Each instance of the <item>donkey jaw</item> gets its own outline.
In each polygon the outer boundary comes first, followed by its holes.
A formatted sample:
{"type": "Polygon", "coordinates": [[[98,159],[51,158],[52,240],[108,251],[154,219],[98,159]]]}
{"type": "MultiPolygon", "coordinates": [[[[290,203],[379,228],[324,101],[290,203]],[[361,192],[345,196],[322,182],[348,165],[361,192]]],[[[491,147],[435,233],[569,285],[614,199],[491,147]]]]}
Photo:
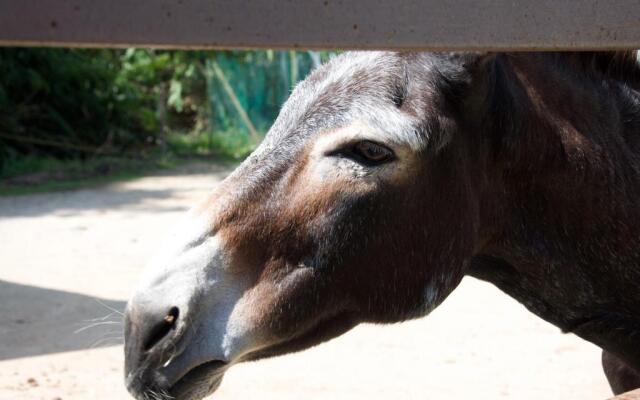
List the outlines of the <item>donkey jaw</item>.
{"type": "Polygon", "coordinates": [[[180,400],[195,400],[203,398],[217,390],[221,383],[224,375],[228,367],[227,363],[222,361],[214,360],[202,364],[190,370],[171,387],[168,392],[170,398],[180,400]]]}
{"type": "Polygon", "coordinates": [[[150,264],[142,283],[129,302],[125,314],[125,351],[126,387],[138,400],[152,398],[186,400],[201,399],[216,390],[230,364],[252,345],[255,339],[247,327],[247,308],[242,299],[248,284],[229,271],[228,258],[221,238],[192,223],[186,227],[191,227],[190,235],[183,235],[182,241],[170,240],[163,250],[163,254],[150,264]]]}
{"type": "Polygon", "coordinates": [[[214,360],[199,365],[189,370],[185,373],[173,384],[167,385],[166,380],[159,372],[154,372],[155,382],[152,384],[143,381],[139,374],[134,375],[130,374],[126,381],[126,386],[129,391],[136,399],[147,400],[150,398],[180,400],[199,400],[215,392],[220,385],[228,366],[226,362],[214,360]]]}

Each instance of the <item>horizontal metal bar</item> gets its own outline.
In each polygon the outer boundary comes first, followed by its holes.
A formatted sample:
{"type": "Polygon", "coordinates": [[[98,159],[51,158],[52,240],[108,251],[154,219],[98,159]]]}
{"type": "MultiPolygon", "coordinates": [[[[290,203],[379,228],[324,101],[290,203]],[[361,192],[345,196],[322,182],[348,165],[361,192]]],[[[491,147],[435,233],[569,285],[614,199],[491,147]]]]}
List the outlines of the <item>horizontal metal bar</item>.
{"type": "Polygon", "coordinates": [[[0,45],[9,46],[148,47],[171,48],[279,48],[471,50],[574,50],[640,48],[640,0],[0,0],[0,45]]]}

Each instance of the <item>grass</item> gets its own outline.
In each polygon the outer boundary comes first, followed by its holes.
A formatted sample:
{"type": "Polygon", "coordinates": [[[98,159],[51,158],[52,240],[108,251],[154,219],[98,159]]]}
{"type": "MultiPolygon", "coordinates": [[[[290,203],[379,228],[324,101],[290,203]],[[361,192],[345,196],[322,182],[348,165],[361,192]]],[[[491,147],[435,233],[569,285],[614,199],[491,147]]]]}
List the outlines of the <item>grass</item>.
{"type": "Polygon", "coordinates": [[[256,146],[247,136],[239,133],[193,134],[183,134],[173,133],[168,135],[165,149],[156,149],[149,154],[132,157],[97,156],[91,158],[62,160],[49,157],[40,157],[28,156],[16,157],[4,163],[0,172],[0,195],[17,195],[76,189],[95,186],[132,179],[163,169],[173,168],[192,160],[218,162],[236,162],[245,158],[256,146]]]}
{"type": "Polygon", "coordinates": [[[167,140],[167,148],[173,153],[179,156],[191,156],[195,155],[208,156],[237,161],[246,157],[255,149],[256,145],[247,134],[232,132],[218,132],[213,134],[206,133],[190,134],[185,134],[173,133],[168,135],[167,140]]]}

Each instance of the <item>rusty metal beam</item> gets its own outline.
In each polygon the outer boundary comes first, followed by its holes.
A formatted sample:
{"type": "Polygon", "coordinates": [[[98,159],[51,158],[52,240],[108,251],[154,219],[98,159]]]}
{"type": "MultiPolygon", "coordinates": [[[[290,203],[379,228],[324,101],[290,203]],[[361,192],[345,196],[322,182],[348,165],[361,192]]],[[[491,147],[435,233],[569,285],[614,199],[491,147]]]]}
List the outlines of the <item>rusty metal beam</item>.
{"type": "Polygon", "coordinates": [[[328,48],[458,50],[511,50],[616,49],[640,47],[640,0],[0,0],[0,46],[150,47],[169,48],[328,48]]]}

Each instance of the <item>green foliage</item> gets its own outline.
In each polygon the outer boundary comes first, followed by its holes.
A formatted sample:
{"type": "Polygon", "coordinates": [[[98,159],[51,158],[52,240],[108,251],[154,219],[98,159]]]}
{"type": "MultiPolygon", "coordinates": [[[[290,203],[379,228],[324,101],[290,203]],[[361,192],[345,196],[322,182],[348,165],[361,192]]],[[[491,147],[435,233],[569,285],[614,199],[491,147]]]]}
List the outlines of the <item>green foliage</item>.
{"type": "Polygon", "coordinates": [[[8,162],[27,155],[66,158],[102,147],[125,149],[142,145],[156,128],[155,119],[148,118],[147,105],[136,91],[129,90],[128,86],[114,85],[119,72],[119,52],[102,50],[31,49],[0,49],[0,142],[0,167],[5,168],[8,162]]]}
{"type": "Polygon", "coordinates": [[[67,160],[63,161],[49,156],[44,156],[26,155],[22,157],[13,159],[11,163],[8,163],[3,171],[3,175],[9,177],[26,175],[40,171],[48,171],[60,169],[64,166],[76,166],[82,161],[76,160],[67,160]]]}
{"type": "Polygon", "coordinates": [[[252,142],[248,135],[236,132],[219,132],[213,133],[199,132],[201,133],[182,134],[172,133],[167,138],[167,145],[173,154],[180,156],[190,156],[194,155],[205,156],[214,156],[218,158],[233,160],[241,160],[251,153],[255,148],[256,144],[252,142]]]}
{"type": "MultiPolygon", "coordinates": [[[[13,175],[25,165],[33,165],[32,160],[71,159],[91,158],[97,155],[139,154],[157,148],[182,154],[207,154],[235,158],[245,156],[254,146],[248,135],[247,121],[240,118],[241,113],[248,115],[251,125],[263,132],[268,129],[294,84],[331,53],[321,52],[246,51],[163,51],[138,49],[118,50],[22,49],[0,48],[0,176],[13,175]],[[213,72],[214,63],[221,69],[223,78],[213,72]],[[222,78],[231,88],[223,86],[222,78]]],[[[47,160],[41,164],[42,168],[50,168],[47,160]]]]}

